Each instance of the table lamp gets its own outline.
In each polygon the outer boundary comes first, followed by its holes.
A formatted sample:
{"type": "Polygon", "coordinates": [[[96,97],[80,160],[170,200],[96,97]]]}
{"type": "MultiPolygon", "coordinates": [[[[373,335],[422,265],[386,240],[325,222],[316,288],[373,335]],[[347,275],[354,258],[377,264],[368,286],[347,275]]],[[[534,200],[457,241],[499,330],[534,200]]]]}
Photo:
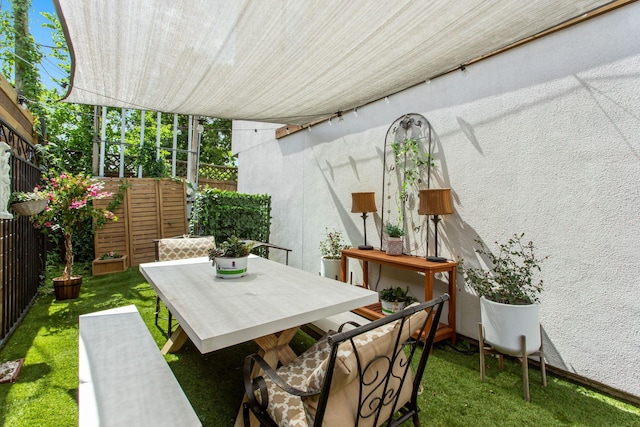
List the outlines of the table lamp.
{"type": "MultiPolygon", "coordinates": [[[[420,190],[419,195],[419,206],[418,213],[421,215],[433,215],[435,242],[435,256],[425,256],[428,261],[445,262],[447,258],[439,257],[438,254],[438,223],[440,220],[439,215],[453,214],[453,208],[451,199],[450,188],[446,188],[442,189],[432,189],[420,190]]],[[[428,246],[428,232],[427,234],[427,248],[428,246]]]]}
{"type": "Polygon", "coordinates": [[[358,246],[358,249],[367,250],[371,250],[374,248],[372,246],[367,244],[366,225],[367,212],[376,212],[377,210],[375,200],[374,192],[362,192],[360,193],[352,193],[352,213],[362,213],[362,215],[364,226],[364,245],[358,246]]]}

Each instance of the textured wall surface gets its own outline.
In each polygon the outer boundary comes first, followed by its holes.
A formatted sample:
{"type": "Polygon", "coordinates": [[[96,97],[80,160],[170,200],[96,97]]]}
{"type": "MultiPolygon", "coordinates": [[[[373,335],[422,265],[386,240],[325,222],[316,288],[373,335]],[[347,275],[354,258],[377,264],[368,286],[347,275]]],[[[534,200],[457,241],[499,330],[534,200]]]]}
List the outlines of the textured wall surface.
{"type": "MultiPolygon", "coordinates": [[[[362,219],[351,211],[351,191],[376,191],[377,205],[381,205],[383,145],[388,126],[405,113],[421,113],[435,128],[433,187],[452,187],[455,214],[442,217],[440,254],[472,263],[476,262],[474,239],[479,238],[489,246],[519,232],[535,242],[540,254],[549,256],[540,275],[546,285],[541,308],[545,347],[550,364],[640,397],[640,238],[640,59],[640,4],[635,3],[501,54],[419,86],[358,109],[358,116],[346,111],[343,124],[325,122],[275,141],[275,125],[234,122],[233,147],[239,158],[239,192],[271,194],[273,213],[271,242],[293,248],[290,264],[313,272],[319,271],[319,243],[326,227],[338,228],[354,246],[362,243],[362,219]]],[[[457,307],[458,333],[476,338],[479,318],[479,300],[466,288],[459,274],[457,307]]],[[[409,283],[415,296],[421,296],[420,280],[410,274],[383,269],[379,286],[409,283]]],[[[381,227],[379,212],[368,221],[368,235],[374,246],[381,227]]],[[[358,264],[351,263],[355,283],[362,279],[358,264]]],[[[379,269],[371,268],[372,283],[378,280],[379,269]]]]}

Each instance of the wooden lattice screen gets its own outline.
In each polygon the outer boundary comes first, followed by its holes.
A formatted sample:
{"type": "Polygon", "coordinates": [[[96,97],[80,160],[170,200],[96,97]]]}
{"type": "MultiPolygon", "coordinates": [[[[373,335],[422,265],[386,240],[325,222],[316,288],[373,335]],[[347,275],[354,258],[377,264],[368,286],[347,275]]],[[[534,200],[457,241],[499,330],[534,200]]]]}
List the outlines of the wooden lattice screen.
{"type": "MultiPolygon", "coordinates": [[[[105,190],[117,193],[122,183],[127,183],[128,187],[122,205],[114,212],[119,219],[115,222],[109,222],[95,232],[95,253],[97,258],[111,251],[116,251],[121,254],[126,254],[128,259],[128,266],[136,266],[144,262],[153,261],[155,257],[153,239],[176,236],[188,233],[186,205],[186,191],[184,182],[175,181],[170,179],[140,178],[128,178],[120,180],[119,178],[103,178],[105,185],[105,190]]],[[[95,202],[97,206],[106,207],[112,199],[105,199],[95,202]]]]}

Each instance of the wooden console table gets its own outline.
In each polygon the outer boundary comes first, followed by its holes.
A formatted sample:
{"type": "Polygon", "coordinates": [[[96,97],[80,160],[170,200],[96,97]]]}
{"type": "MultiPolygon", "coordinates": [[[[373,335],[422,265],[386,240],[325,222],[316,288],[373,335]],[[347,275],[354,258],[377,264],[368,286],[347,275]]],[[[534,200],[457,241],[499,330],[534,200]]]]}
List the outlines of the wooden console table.
{"type": "MultiPolygon", "coordinates": [[[[450,297],[448,304],[448,324],[441,323],[436,334],[435,342],[451,338],[452,344],[456,345],[456,271],[458,263],[453,261],[445,262],[432,262],[420,257],[405,255],[391,256],[380,250],[363,250],[355,248],[342,250],[340,278],[343,282],[347,282],[347,259],[352,258],[362,261],[363,277],[363,284],[364,288],[369,288],[368,267],[369,262],[424,273],[425,278],[424,287],[424,297],[426,302],[433,298],[433,282],[435,273],[448,273],[448,293],[450,297]]],[[[356,313],[373,320],[383,316],[379,303],[353,310],[356,313]]]]}

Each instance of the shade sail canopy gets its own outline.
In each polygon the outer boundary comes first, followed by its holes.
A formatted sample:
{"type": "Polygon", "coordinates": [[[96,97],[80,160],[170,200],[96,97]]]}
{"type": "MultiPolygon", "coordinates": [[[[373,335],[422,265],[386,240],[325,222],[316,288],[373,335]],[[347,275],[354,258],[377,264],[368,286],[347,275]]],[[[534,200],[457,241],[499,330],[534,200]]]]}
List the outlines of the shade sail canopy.
{"type": "Polygon", "coordinates": [[[462,1],[440,0],[315,0],[54,0],[73,56],[72,84],[66,98],[69,102],[278,123],[301,124],[354,108],[395,93],[455,68],[472,60],[593,10],[610,2],[599,0],[466,0],[462,1]]]}

